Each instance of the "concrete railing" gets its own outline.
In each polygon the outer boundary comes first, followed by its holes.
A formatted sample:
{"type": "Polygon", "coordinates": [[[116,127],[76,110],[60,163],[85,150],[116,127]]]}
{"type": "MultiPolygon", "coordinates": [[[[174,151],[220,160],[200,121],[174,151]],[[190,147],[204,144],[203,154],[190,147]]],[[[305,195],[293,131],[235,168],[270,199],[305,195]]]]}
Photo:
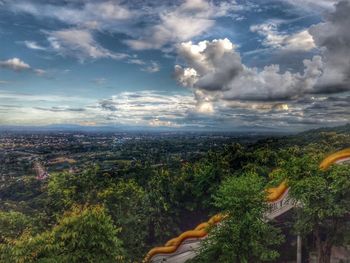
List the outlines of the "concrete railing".
{"type": "Polygon", "coordinates": [[[290,198],[289,191],[289,187],[285,192],[281,197],[281,198],[275,201],[268,204],[269,206],[269,210],[267,214],[266,213],[266,218],[269,220],[271,220],[285,213],[294,207],[295,207],[296,203],[295,201],[290,198]]]}
{"type": "MultiPolygon", "coordinates": [[[[153,257],[150,262],[155,263],[183,263],[192,258],[195,257],[201,244],[201,241],[206,238],[189,239],[185,240],[178,248],[175,253],[167,254],[159,254],[153,257]]],[[[289,188],[283,195],[277,200],[273,202],[269,203],[269,209],[265,217],[267,220],[271,220],[285,213],[291,209],[295,206],[295,202],[290,198],[289,193],[289,188]]]]}
{"type": "MultiPolygon", "coordinates": [[[[174,247],[171,253],[159,253],[159,250],[150,255],[149,253],[147,258],[146,256],[145,262],[159,263],[163,262],[172,263],[183,263],[192,258],[198,253],[198,249],[201,245],[201,241],[207,237],[205,236],[199,238],[190,238],[185,240],[179,245],[174,247]]],[[[295,207],[299,204],[292,199],[291,200],[289,193],[289,189],[286,185],[282,183],[279,187],[275,188],[273,192],[276,194],[277,192],[277,200],[273,198],[268,199],[269,209],[265,216],[266,220],[272,220],[282,215],[294,207],[295,207]]],[[[349,148],[330,155],[321,162],[320,167],[321,170],[326,170],[333,164],[339,164],[350,163],[350,148],[349,148]]]]}

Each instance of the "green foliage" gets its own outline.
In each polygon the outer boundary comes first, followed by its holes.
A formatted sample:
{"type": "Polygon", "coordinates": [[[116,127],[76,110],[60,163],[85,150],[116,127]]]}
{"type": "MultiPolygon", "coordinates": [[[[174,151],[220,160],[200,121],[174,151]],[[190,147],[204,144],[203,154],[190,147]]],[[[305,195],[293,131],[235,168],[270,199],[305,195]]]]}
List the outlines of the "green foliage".
{"type": "MultiPolygon", "coordinates": [[[[326,152],[330,153],[350,145],[349,125],[337,130],[323,129],[286,137],[241,140],[225,137],[207,137],[193,136],[193,140],[184,140],[181,136],[159,140],[129,140],[114,146],[113,151],[94,144],[78,150],[74,144],[67,152],[85,150],[81,155],[85,160],[78,173],[51,172],[48,180],[40,181],[33,176],[24,176],[7,180],[0,188],[0,210],[9,212],[0,212],[0,262],[65,262],[64,254],[76,258],[83,254],[91,255],[82,262],[93,260],[93,253],[103,253],[106,262],[113,262],[116,256],[122,254],[119,241],[115,241],[107,232],[116,234],[123,242],[125,261],[140,261],[149,248],[163,244],[169,239],[207,219],[211,213],[222,212],[230,215],[219,227],[213,228],[205,250],[196,260],[200,262],[243,262],[259,262],[276,258],[275,247],[280,241],[280,235],[261,219],[266,210],[263,187],[276,185],[286,178],[293,187],[292,195],[304,205],[298,212],[295,228],[300,233],[307,235],[318,233],[322,240],[330,240],[334,243],[344,244],[350,240],[348,224],[343,221],[344,213],[349,210],[349,173],[346,166],[335,166],[327,172],[319,171],[318,165],[326,152]],[[86,240],[91,237],[83,230],[100,221],[105,222],[95,229],[96,243],[103,245],[105,250],[95,251],[86,240]],[[115,248],[111,250],[103,241],[108,240],[115,248]],[[87,167],[91,163],[96,163],[102,166],[87,167]],[[103,213],[101,218],[97,216],[96,211],[103,213]],[[81,220],[85,221],[80,229],[79,225],[81,220]],[[239,252],[240,258],[234,257],[239,252]]],[[[49,146],[46,151],[53,155],[49,146]]]]}
{"type": "Polygon", "coordinates": [[[300,202],[302,211],[299,220],[303,221],[302,225],[304,229],[299,229],[303,232],[310,232],[316,224],[317,225],[324,224],[325,226],[329,225],[329,220],[332,219],[345,217],[350,209],[350,169],[349,165],[333,165],[328,171],[322,171],[318,168],[319,158],[315,158],[314,156],[304,156],[304,157],[296,159],[288,165],[287,174],[289,179],[289,183],[291,187],[291,195],[300,202]]]}
{"type": "Polygon", "coordinates": [[[156,175],[151,178],[150,179],[145,188],[147,194],[146,199],[144,204],[147,208],[149,229],[149,241],[152,242],[164,242],[174,234],[178,230],[174,221],[176,217],[176,200],[177,196],[174,190],[174,181],[170,173],[166,170],[162,170],[157,171],[156,175]]]}
{"type": "Polygon", "coordinates": [[[145,250],[147,238],[148,236],[147,207],[145,203],[146,194],[143,188],[138,185],[134,180],[122,180],[116,184],[112,184],[103,190],[98,194],[98,198],[107,208],[115,224],[122,227],[119,235],[122,240],[124,240],[124,246],[127,253],[128,257],[134,260],[143,256],[145,250]]]}
{"type": "Polygon", "coordinates": [[[293,158],[284,168],[287,173],[289,182],[291,189],[290,193],[293,198],[298,201],[300,205],[295,224],[296,231],[304,235],[311,234],[315,236],[317,253],[321,262],[329,262],[330,252],[333,245],[344,245],[345,241],[350,230],[350,225],[348,221],[348,214],[350,210],[350,165],[334,165],[326,171],[321,171],[318,166],[320,158],[319,154],[305,155],[299,158],[293,158]]]}
{"type": "Polygon", "coordinates": [[[122,243],[117,237],[119,230],[113,224],[111,219],[102,206],[74,206],[72,210],[65,213],[56,226],[54,226],[51,230],[32,237],[29,233],[24,233],[19,239],[9,243],[0,247],[1,262],[117,262],[121,260],[123,255],[122,243]]]}
{"type": "Polygon", "coordinates": [[[6,212],[0,211],[0,243],[2,243],[8,240],[14,239],[18,237],[27,229],[31,228],[31,222],[30,218],[22,213],[14,211],[6,212]]]}
{"type": "MultiPolygon", "coordinates": [[[[139,185],[136,179],[124,179],[112,177],[105,173],[101,173],[98,167],[94,167],[77,174],[72,174],[67,172],[54,174],[50,179],[48,186],[48,191],[49,197],[52,201],[53,211],[58,211],[62,209],[69,209],[72,205],[88,203],[93,204],[104,204],[112,218],[114,224],[118,226],[122,226],[120,236],[124,242],[127,256],[132,260],[138,260],[144,255],[145,251],[157,242],[165,240],[173,235],[177,229],[173,219],[176,218],[176,206],[172,200],[176,200],[176,195],[174,189],[174,179],[166,169],[157,170],[153,169],[151,173],[147,172],[148,179],[143,186],[139,185]]],[[[127,172],[128,177],[134,172],[135,168],[131,168],[127,172]]]]}
{"type": "Polygon", "coordinates": [[[31,201],[35,198],[42,193],[40,188],[42,185],[42,183],[34,178],[35,177],[23,176],[22,178],[14,180],[11,180],[0,189],[0,194],[2,199],[13,200],[18,202],[25,201],[31,201]]]}
{"type": "Polygon", "coordinates": [[[279,254],[275,248],[283,241],[283,238],[278,230],[264,220],[264,213],[268,210],[265,201],[264,182],[262,178],[252,172],[238,177],[233,177],[229,178],[222,184],[214,198],[215,206],[222,210],[226,217],[220,225],[211,228],[208,237],[204,242],[199,254],[192,262],[199,263],[213,262],[232,263],[240,263],[272,261],[278,258],[279,254]]]}
{"type": "Polygon", "coordinates": [[[96,201],[98,192],[109,184],[111,180],[108,174],[101,173],[98,166],[94,166],[87,169],[77,174],[66,172],[60,173],[56,173],[52,175],[48,184],[48,192],[49,196],[58,210],[71,207],[72,204],[76,203],[83,204],[87,202],[92,203],[96,201]]]}
{"type": "Polygon", "coordinates": [[[208,157],[195,164],[194,169],[193,193],[198,201],[202,203],[206,207],[210,207],[210,199],[204,197],[211,197],[218,188],[221,182],[227,175],[228,168],[227,164],[222,158],[222,156],[216,153],[209,153],[208,157]]]}

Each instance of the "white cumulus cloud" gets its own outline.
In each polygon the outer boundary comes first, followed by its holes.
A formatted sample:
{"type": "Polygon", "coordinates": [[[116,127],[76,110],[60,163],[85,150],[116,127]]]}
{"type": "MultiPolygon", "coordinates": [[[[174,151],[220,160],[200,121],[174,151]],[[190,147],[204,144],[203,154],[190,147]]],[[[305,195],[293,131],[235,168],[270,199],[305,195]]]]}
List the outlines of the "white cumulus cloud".
{"type": "Polygon", "coordinates": [[[17,71],[21,71],[31,69],[30,65],[26,63],[20,59],[15,57],[4,61],[0,61],[0,67],[9,69],[17,71]]]}
{"type": "Polygon", "coordinates": [[[264,37],[262,44],[267,47],[276,48],[291,51],[298,51],[296,50],[306,51],[310,50],[316,47],[313,38],[307,30],[303,30],[292,34],[282,33],[278,31],[278,26],[274,23],[263,23],[265,24],[254,25],[250,27],[251,32],[255,32],[264,37]]]}
{"type": "Polygon", "coordinates": [[[235,49],[234,43],[227,39],[219,39],[211,41],[203,41],[196,44],[189,42],[182,43],[178,50],[180,57],[185,61],[186,67],[175,65],[175,76],[179,83],[186,87],[193,89],[198,100],[215,100],[219,99],[232,100],[275,100],[295,98],[304,94],[315,92],[315,85],[322,73],[323,63],[321,57],[316,56],[311,60],[304,60],[304,73],[293,73],[289,71],[281,72],[279,65],[274,65],[266,66],[261,70],[248,67],[242,63],[239,53],[235,49]]]}

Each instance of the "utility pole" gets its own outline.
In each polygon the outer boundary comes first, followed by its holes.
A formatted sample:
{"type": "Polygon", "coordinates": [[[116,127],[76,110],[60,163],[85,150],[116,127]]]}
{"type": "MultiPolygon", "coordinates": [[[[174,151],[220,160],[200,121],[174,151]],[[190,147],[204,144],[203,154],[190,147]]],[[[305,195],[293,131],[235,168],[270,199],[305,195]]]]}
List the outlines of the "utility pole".
{"type": "Polygon", "coordinates": [[[298,233],[297,238],[297,263],[302,263],[302,240],[300,235],[298,233]]]}

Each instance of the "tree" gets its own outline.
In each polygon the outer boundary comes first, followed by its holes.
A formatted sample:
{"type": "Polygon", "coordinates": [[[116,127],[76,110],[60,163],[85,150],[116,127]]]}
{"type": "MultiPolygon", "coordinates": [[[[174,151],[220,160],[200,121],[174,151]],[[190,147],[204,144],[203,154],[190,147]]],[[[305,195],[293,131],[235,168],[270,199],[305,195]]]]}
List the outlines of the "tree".
{"type": "Polygon", "coordinates": [[[231,177],[223,182],[214,198],[214,205],[226,215],[225,219],[217,226],[212,227],[209,231],[208,237],[204,242],[199,254],[193,261],[197,263],[216,262],[244,263],[270,261],[276,259],[279,255],[275,248],[278,245],[284,240],[280,231],[268,223],[264,218],[264,214],[268,208],[265,199],[264,182],[262,178],[253,173],[248,173],[238,177],[231,177]]]}
{"type": "Polygon", "coordinates": [[[99,166],[92,166],[79,173],[75,174],[67,172],[57,173],[53,173],[50,178],[48,185],[48,194],[54,210],[61,211],[64,209],[70,208],[73,204],[95,203],[97,199],[97,195],[100,190],[104,189],[110,185],[112,181],[108,173],[101,173],[99,166]]]}
{"type": "Polygon", "coordinates": [[[24,214],[19,212],[13,211],[6,212],[0,211],[0,243],[3,243],[10,239],[14,239],[20,236],[26,229],[31,228],[31,221],[29,217],[24,214]]]}
{"type": "Polygon", "coordinates": [[[148,218],[147,207],[145,203],[146,194],[142,187],[137,184],[134,180],[121,180],[116,184],[112,184],[108,187],[100,192],[98,195],[100,202],[104,204],[116,225],[123,226],[119,235],[123,242],[128,258],[135,261],[144,255],[148,233],[148,218]]]}
{"type": "Polygon", "coordinates": [[[330,263],[331,250],[334,245],[340,245],[344,244],[347,234],[350,230],[349,218],[350,204],[350,165],[335,165],[326,171],[321,171],[318,166],[320,159],[320,154],[315,155],[308,155],[298,158],[293,158],[286,164],[284,168],[288,176],[289,184],[291,187],[290,195],[302,205],[299,209],[295,227],[298,232],[304,235],[312,234],[315,238],[316,244],[316,250],[319,263],[330,263]]]}
{"type": "Polygon", "coordinates": [[[119,230],[112,224],[112,220],[103,207],[99,206],[74,206],[72,210],[66,213],[52,229],[35,236],[31,236],[27,231],[18,239],[0,247],[1,262],[91,262],[119,262],[122,258],[123,254],[122,243],[117,237],[119,230]]]}
{"type": "Polygon", "coordinates": [[[143,187],[136,183],[136,180],[126,179],[119,180],[116,184],[113,183],[98,193],[98,200],[106,206],[116,225],[122,226],[120,236],[124,243],[125,249],[129,258],[134,261],[138,261],[150,247],[158,242],[164,242],[176,232],[177,228],[173,218],[177,218],[175,201],[177,197],[172,176],[167,170],[163,168],[157,171],[155,170],[145,186],[143,187]]]}
{"type": "Polygon", "coordinates": [[[210,198],[213,195],[223,179],[227,176],[228,164],[223,158],[221,155],[213,152],[209,152],[207,156],[201,160],[194,164],[193,192],[192,193],[196,199],[196,202],[201,203],[203,207],[209,208],[211,207],[210,198]]]}
{"type": "Polygon", "coordinates": [[[148,244],[155,244],[155,242],[164,242],[172,236],[178,229],[175,222],[175,218],[177,218],[176,200],[177,198],[176,193],[174,190],[174,181],[167,169],[160,169],[150,179],[145,187],[146,194],[144,202],[144,208],[148,216],[146,219],[148,223],[148,244]]]}

